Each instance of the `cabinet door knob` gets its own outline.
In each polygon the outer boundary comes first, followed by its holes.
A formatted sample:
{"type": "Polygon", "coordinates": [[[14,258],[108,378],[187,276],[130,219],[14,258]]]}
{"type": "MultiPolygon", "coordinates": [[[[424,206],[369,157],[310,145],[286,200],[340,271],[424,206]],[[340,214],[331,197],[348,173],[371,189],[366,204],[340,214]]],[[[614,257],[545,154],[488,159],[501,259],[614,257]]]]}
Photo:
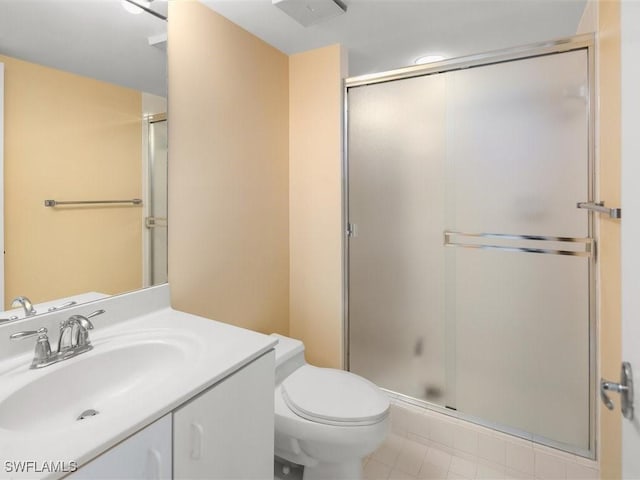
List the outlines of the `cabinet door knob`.
{"type": "Polygon", "coordinates": [[[190,426],[191,434],[191,452],[190,457],[194,460],[200,460],[202,453],[202,447],[204,430],[202,426],[198,423],[192,422],[190,426]]]}

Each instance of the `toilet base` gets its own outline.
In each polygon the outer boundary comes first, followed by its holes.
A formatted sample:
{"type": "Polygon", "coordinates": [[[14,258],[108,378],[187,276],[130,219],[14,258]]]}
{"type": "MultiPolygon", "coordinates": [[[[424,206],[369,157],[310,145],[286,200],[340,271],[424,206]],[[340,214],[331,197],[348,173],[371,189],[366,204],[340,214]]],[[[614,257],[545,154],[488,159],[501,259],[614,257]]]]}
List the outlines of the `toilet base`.
{"type": "Polygon", "coordinates": [[[362,464],[362,459],[358,459],[341,463],[319,463],[314,466],[305,466],[303,472],[303,480],[361,480],[363,475],[362,464]]]}

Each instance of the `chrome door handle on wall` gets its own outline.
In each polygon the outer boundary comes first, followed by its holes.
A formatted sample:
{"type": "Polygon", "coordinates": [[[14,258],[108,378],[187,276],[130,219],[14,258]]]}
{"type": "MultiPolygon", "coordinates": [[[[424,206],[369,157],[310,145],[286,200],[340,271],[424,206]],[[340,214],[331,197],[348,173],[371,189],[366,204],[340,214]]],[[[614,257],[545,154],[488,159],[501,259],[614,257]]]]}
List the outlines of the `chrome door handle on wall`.
{"type": "Polygon", "coordinates": [[[603,402],[609,410],[613,410],[614,406],[613,402],[611,401],[606,392],[611,391],[620,393],[621,397],[621,410],[624,417],[632,421],[633,418],[633,403],[634,399],[633,390],[633,384],[632,369],[630,363],[623,361],[621,369],[621,376],[620,383],[611,382],[601,379],[600,386],[600,394],[603,402]]]}
{"type": "Polygon", "coordinates": [[[608,215],[611,218],[617,219],[621,219],[621,208],[611,208],[605,207],[604,202],[577,202],[577,208],[581,209],[585,209],[608,215]]]}

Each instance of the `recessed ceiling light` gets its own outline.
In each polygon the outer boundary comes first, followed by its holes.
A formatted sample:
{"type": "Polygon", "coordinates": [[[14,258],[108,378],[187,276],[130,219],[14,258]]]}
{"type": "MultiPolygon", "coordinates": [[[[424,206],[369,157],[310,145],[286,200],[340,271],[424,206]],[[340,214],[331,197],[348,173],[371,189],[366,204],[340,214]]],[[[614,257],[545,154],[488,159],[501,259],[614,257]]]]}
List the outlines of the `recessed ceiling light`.
{"type": "Polygon", "coordinates": [[[444,60],[446,57],[442,55],[425,55],[417,58],[414,62],[414,64],[418,65],[422,64],[431,63],[439,61],[444,60]]]}

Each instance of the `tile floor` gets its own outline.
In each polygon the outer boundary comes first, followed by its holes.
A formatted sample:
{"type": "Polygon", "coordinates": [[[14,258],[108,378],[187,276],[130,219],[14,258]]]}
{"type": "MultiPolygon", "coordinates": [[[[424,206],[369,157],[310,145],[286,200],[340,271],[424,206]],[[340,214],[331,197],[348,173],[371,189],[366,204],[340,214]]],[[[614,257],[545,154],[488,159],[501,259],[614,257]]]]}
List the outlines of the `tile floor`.
{"type": "Polygon", "coordinates": [[[533,479],[546,480],[593,480],[599,478],[597,463],[587,459],[543,446],[437,413],[410,406],[394,403],[392,407],[392,430],[382,446],[364,461],[364,478],[369,480],[388,479],[398,480],[415,479],[484,479],[507,480],[533,479]]]}
{"type": "MultiPolygon", "coordinates": [[[[540,480],[595,480],[599,478],[598,464],[594,461],[546,447],[434,412],[403,404],[393,403],[391,415],[391,432],[381,447],[363,461],[364,480],[462,479],[511,480],[531,479],[540,480]]],[[[274,480],[302,480],[302,470],[293,466],[283,472],[283,464],[277,462],[274,469],[274,480]]]]}

